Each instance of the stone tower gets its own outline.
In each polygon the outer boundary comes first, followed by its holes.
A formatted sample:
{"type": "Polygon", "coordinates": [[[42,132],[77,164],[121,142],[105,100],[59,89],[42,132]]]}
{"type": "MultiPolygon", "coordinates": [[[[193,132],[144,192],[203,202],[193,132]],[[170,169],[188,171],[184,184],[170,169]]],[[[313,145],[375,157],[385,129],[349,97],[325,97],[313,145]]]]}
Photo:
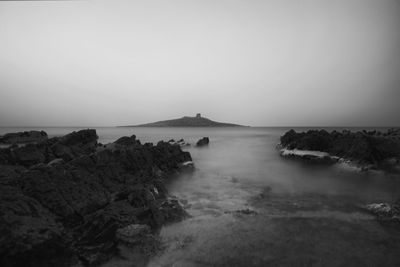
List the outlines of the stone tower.
{"type": "Polygon", "coordinates": [[[201,114],[199,113],[197,113],[196,116],[196,118],[201,118],[201,114]]]}

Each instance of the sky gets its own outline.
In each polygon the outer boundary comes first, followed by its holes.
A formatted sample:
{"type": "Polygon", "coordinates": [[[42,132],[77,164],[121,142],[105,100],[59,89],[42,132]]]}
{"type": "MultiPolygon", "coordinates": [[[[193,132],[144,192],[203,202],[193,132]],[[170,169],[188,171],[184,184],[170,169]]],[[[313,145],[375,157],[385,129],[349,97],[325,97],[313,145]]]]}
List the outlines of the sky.
{"type": "Polygon", "coordinates": [[[130,125],[194,115],[198,113],[213,120],[255,126],[400,126],[400,0],[278,0],[274,1],[240,0],[212,0],[78,1],[0,1],[0,126],[105,126],[130,125]]]}

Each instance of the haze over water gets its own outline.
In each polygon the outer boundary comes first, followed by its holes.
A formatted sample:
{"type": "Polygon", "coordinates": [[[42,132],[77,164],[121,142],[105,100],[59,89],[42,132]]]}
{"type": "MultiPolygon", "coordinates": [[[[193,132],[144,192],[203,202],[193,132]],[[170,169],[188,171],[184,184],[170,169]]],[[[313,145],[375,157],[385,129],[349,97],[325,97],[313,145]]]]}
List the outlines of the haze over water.
{"type": "MultiPolygon", "coordinates": [[[[400,181],[398,176],[374,172],[359,173],[339,165],[317,165],[281,158],[276,148],[280,136],[288,129],[284,128],[98,128],[99,142],[106,143],[114,141],[120,137],[134,134],[143,142],[156,142],[164,140],[183,138],[193,145],[200,137],[210,136],[210,146],[202,148],[190,147],[184,149],[190,152],[196,167],[195,172],[171,178],[167,185],[170,193],[178,198],[192,217],[181,222],[166,226],[161,229],[161,242],[164,248],[150,259],[148,266],[339,266],[344,264],[354,266],[392,266],[400,264],[397,254],[400,249],[400,239],[378,223],[374,217],[360,209],[361,205],[379,202],[393,202],[400,194],[400,181]]],[[[138,259],[126,252],[123,258],[114,258],[104,266],[131,266],[138,259]]],[[[50,136],[66,134],[78,128],[44,128],[50,136]]],[[[0,128],[0,134],[26,129],[0,128]]]]}

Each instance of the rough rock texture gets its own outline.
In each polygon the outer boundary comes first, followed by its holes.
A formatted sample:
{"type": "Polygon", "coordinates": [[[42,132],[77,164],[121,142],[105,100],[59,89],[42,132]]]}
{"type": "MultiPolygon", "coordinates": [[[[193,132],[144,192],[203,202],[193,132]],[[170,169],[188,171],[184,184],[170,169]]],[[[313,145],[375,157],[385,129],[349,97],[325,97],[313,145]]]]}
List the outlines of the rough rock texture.
{"type": "Polygon", "coordinates": [[[297,133],[293,130],[286,132],[281,138],[281,144],[284,148],[291,149],[319,151],[328,152],[330,155],[351,160],[359,164],[371,164],[378,165],[391,163],[396,164],[399,162],[400,154],[400,129],[391,129],[384,133],[377,131],[361,131],[355,132],[345,131],[341,132],[333,131],[329,133],[325,130],[310,130],[306,132],[297,133]]]}
{"type": "Polygon", "coordinates": [[[166,223],[183,219],[187,214],[176,200],[170,199],[164,186],[164,180],[167,175],[179,171],[183,163],[191,160],[190,153],[182,151],[180,147],[160,141],[156,146],[149,144],[142,145],[133,137],[123,137],[111,144],[99,147],[95,130],[82,130],[62,137],[52,138],[36,144],[31,144],[24,147],[4,149],[0,150],[0,266],[68,266],[79,263],[86,265],[97,265],[111,257],[117,250],[119,240],[115,234],[120,229],[135,224],[145,225],[154,230],[166,223]]]}
{"type": "Polygon", "coordinates": [[[181,147],[185,147],[190,146],[190,143],[185,142],[184,139],[181,139],[177,141],[173,140],[175,139],[171,139],[167,142],[172,145],[177,145],[181,147]]]}
{"type": "Polygon", "coordinates": [[[116,235],[117,239],[130,245],[133,245],[139,243],[145,238],[149,235],[151,234],[151,230],[149,226],[148,225],[136,224],[132,224],[125,227],[121,228],[117,230],[116,235]]]}
{"type": "Polygon", "coordinates": [[[396,226],[400,226],[400,199],[396,202],[391,204],[387,203],[377,203],[366,205],[364,208],[372,213],[377,216],[378,219],[381,223],[396,226]]]}
{"type": "Polygon", "coordinates": [[[46,132],[42,131],[23,131],[25,132],[9,133],[5,134],[5,135],[0,137],[0,143],[6,144],[23,143],[40,142],[46,140],[48,137],[46,132]]]}
{"type": "Polygon", "coordinates": [[[198,147],[207,146],[209,143],[209,139],[208,137],[205,137],[201,138],[201,139],[197,141],[196,146],[198,147]]]}

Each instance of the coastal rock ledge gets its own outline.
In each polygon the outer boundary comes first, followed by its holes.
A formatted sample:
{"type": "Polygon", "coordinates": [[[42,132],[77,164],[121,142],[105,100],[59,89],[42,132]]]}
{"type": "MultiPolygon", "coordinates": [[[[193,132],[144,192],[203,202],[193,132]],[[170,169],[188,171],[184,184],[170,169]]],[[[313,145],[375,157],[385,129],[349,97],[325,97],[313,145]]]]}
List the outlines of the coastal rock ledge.
{"type": "Polygon", "coordinates": [[[0,266],[70,266],[74,265],[94,266],[102,263],[117,253],[120,242],[139,243],[139,239],[155,233],[159,227],[169,222],[181,220],[187,215],[178,201],[169,197],[163,181],[171,174],[179,172],[185,162],[191,162],[191,155],[187,152],[182,151],[180,147],[162,141],[155,145],[149,143],[141,144],[134,136],[121,138],[113,143],[105,145],[98,144],[96,131],[88,129],[72,133],[62,137],[49,138],[37,143],[19,147],[15,146],[0,150],[0,266]]]}
{"type": "Polygon", "coordinates": [[[400,129],[390,129],[385,132],[373,131],[364,131],[351,132],[346,130],[341,132],[336,131],[328,132],[325,130],[310,130],[306,132],[297,132],[292,129],[279,138],[281,142],[279,146],[281,155],[286,156],[304,159],[316,162],[326,162],[330,163],[339,162],[350,164],[361,170],[376,169],[383,169],[392,172],[400,172],[399,164],[400,156],[400,129]]]}

